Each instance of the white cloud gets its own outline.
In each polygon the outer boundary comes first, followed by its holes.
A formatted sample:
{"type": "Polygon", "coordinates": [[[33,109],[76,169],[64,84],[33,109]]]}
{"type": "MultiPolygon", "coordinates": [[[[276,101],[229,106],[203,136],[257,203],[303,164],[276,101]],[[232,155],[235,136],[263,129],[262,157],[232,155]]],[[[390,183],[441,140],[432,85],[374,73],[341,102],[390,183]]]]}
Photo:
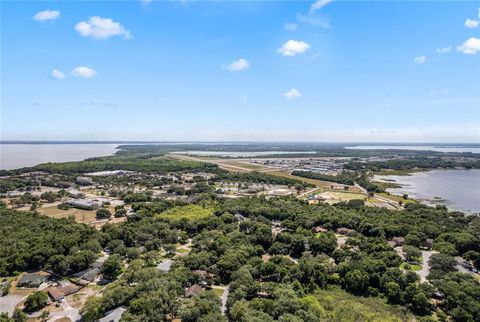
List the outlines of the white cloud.
{"type": "Polygon", "coordinates": [[[293,56],[306,52],[310,47],[310,45],[303,41],[289,40],[283,44],[278,50],[278,52],[284,56],[293,56]]]}
{"type": "Polygon", "coordinates": [[[283,94],[284,97],[288,99],[292,99],[301,97],[302,95],[297,89],[293,88],[290,89],[290,90],[284,93],[283,94]]]}
{"type": "Polygon", "coordinates": [[[41,11],[35,14],[32,18],[34,20],[42,22],[50,20],[55,20],[60,17],[60,11],[54,10],[43,10],[45,11],[41,11]]]}
{"type": "Polygon", "coordinates": [[[418,56],[414,58],[414,62],[418,64],[422,64],[426,62],[427,58],[426,56],[418,56]]]}
{"type": "Polygon", "coordinates": [[[56,69],[55,69],[51,72],[50,76],[54,79],[59,80],[63,80],[65,77],[64,73],[56,69]]]}
{"type": "Polygon", "coordinates": [[[328,18],[324,16],[316,14],[315,12],[311,12],[305,15],[299,14],[297,14],[297,19],[300,23],[307,24],[314,27],[318,27],[328,29],[330,28],[330,26],[328,18]]]}
{"type": "Polygon", "coordinates": [[[464,54],[476,54],[479,50],[480,52],[480,39],[478,38],[472,37],[463,42],[463,44],[457,47],[457,50],[463,53],[464,54]]]}
{"type": "Polygon", "coordinates": [[[88,22],[84,21],[80,22],[75,25],[75,30],[81,35],[85,37],[91,37],[97,39],[106,39],[113,36],[123,36],[124,39],[128,39],[132,38],[131,33],[124,26],[117,22],[116,22],[109,18],[103,18],[98,16],[94,16],[89,18],[88,22]]]}
{"type": "Polygon", "coordinates": [[[88,67],[84,66],[77,66],[79,67],[75,67],[72,71],[71,74],[76,77],[89,78],[90,78],[96,75],[97,73],[96,71],[88,67]]]}
{"type": "Polygon", "coordinates": [[[480,21],[471,19],[466,19],[466,20],[464,24],[465,27],[470,28],[476,28],[480,25],[480,21]]]}
{"type": "Polygon", "coordinates": [[[448,46],[450,47],[437,48],[436,51],[437,53],[441,54],[445,54],[451,52],[452,47],[448,46]]]}
{"type": "Polygon", "coordinates": [[[331,0],[317,0],[312,4],[310,8],[310,12],[314,12],[321,9],[322,8],[331,2],[333,1],[331,0]]]}
{"type": "Polygon", "coordinates": [[[284,29],[288,31],[295,31],[298,27],[298,25],[294,23],[285,23],[284,25],[284,29]]]}
{"type": "Polygon", "coordinates": [[[239,60],[234,61],[228,65],[224,66],[225,69],[229,71],[234,72],[243,70],[248,69],[250,65],[248,61],[246,59],[242,58],[238,59],[239,60]]]}

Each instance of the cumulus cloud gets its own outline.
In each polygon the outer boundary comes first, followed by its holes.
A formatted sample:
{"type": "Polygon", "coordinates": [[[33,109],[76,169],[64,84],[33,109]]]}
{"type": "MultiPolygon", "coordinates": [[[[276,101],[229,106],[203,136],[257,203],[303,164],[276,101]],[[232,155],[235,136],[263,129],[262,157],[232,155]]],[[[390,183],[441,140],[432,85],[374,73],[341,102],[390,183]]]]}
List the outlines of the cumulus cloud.
{"type": "Polygon", "coordinates": [[[294,55],[305,53],[310,47],[310,45],[303,41],[289,40],[283,44],[278,50],[278,52],[284,56],[296,56],[294,55]]]}
{"type": "Polygon", "coordinates": [[[437,53],[442,54],[450,53],[452,48],[453,47],[448,46],[450,47],[437,48],[436,51],[437,53]]]}
{"type": "Polygon", "coordinates": [[[97,73],[96,71],[88,67],[84,66],[77,66],[79,67],[75,67],[72,71],[71,74],[76,77],[86,78],[90,78],[96,75],[97,73]]]}
{"type": "Polygon", "coordinates": [[[84,21],[80,22],[75,25],[75,30],[81,35],[85,37],[91,37],[95,39],[107,39],[114,36],[123,36],[124,39],[128,39],[133,38],[131,34],[124,26],[117,22],[116,22],[109,18],[104,18],[97,16],[93,16],[95,17],[90,17],[88,21],[84,21]]]}
{"type": "Polygon", "coordinates": [[[58,80],[63,80],[65,77],[64,73],[56,69],[54,69],[53,71],[52,69],[51,75],[50,73],[51,78],[58,80]]]}
{"type": "Polygon", "coordinates": [[[310,8],[310,12],[314,12],[321,9],[322,8],[331,2],[333,1],[331,0],[317,0],[312,4],[310,8]]]}
{"type": "Polygon", "coordinates": [[[298,27],[298,25],[294,23],[285,23],[284,25],[284,29],[288,31],[295,31],[298,27]]]}
{"type": "Polygon", "coordinates": [[[418,64],[422,64],[426,62],[427,58],[426,56],[418,56],[414,58],[414,62],[418,64]]]}
{"type": "Polygon", "coordinates": [[[457,50],[463,53],[464,54],[476,54],[479,50],[480,52],[480,39],[478,38],[472,37],[463,42],[463,44],[457,47],[457,50]]]}
{"type": "Polygon", "coordinates": [[[480,21],[472,19],[466,19],[465,23],[464,24],[465,27],[470,28],[476,28],[480,25],[480,21]]]}
{"type": "Polygon", "coordinates": [[[239,60],[234,61],[228,65],[224,66],[224,70],[225,69],[232,72],[240,71],[248,69],[250,65],[248,61],[246,59],[242,58],[238,59],[239,60]]]}
{"type": "Polygon", "coordinates": [[[35,14],[32,18],[34,20],[42,22],[50,20],[55,20],[60,17],[60,11],[54,10],[43,10],[45,11],[41,11],[35,14]]]}
{"type": "Polygon", "coordinates": [[[284,97],[288,99],[292,99],[301,97],[302,96],[301,92],[300,92],[296,89],[295,88],[291,88],[290,90],[284,93],[283,94],[284,97]]]}

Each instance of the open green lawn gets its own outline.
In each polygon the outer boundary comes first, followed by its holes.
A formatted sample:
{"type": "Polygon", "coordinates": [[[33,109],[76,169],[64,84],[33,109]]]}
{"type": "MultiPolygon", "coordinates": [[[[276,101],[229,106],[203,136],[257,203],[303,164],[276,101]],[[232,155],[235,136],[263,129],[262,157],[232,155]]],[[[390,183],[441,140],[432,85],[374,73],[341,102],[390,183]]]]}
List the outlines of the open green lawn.
{"type": "Polygon", "coordinates": [[[314,297],[317,299],[319,306],[319,312],[323,321],[340,321],[344,322],[367,321],[373,322],[414,321],[413,316],[405,313],[400,306],[393,306],[386,303],[385,299],[372,297],[357,297],[337,288],[328,290],[319,290],[314,293],[314,297]]]}
{"type": "Polygon", "coordinates": [[[214,288],[212,288],[212,289],[217,296],[220,297],[223,295],[224,291],[225,290],[214,288]]]}
{"type": "Polygon", "coordinates": [[[418,271],[422,269],[422,266],[420,265],[414,264],[403,262],[402,263],[400,266],[400,268],[405,269],[405,266],[408,265],[409,265],[411,270],[414,271],[418,271]]]}
{"type": "Polygon", "coordinates": [[[163,212],[158,215],[159,217],[169,219],[174,221],[184,219],[192,220],[196,220],[209,217],[209,216],[213,215],[213,207],[209,206],[204,207],[200,205],[187,205],[183,206],[180,206],[169,209],[163,212]]]}
{"type": "Polygon", "coordinates": [[[415,204],[419,202],[414,199],[403,199],[403,197],[401,196],[391,194],[383,193],[378,193],[379,196],[392,200],[396,202],[402,201],[402,202],[404,205],[413,203],[415,204]]]}

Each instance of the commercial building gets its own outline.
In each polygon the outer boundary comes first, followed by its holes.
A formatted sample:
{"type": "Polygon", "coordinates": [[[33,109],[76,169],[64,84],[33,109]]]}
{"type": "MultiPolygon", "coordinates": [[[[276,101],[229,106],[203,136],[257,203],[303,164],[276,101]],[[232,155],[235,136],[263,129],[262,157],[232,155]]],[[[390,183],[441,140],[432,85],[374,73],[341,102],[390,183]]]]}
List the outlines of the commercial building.
{"type": "Polygon", "coordinates": [[[89,210],[94,210],[100,208],[101,204],[98,202],[93,200],[85,199],[73,199],[69,201],[69,205],[74,208],[89,210]]]}

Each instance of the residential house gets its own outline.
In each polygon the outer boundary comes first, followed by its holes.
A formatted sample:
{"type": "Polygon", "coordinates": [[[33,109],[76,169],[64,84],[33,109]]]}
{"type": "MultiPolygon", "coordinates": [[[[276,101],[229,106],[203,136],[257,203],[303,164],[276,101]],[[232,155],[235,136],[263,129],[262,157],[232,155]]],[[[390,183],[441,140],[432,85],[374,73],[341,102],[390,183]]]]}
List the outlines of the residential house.
{"type": "Polygon", "coordinates": [[[195,284],[191,286],[186,290],[185,296],[188,297],[190,297],[198,295],[202,290],[203,292],[203,288],[202,286],[198,284],[195,284]]]}
{"type": "Polygon", "coordinates": [[[37,273],[24,273],[20,278],[17,284],[18,287],[36,288],[38,287],[43,283],[47,281],[50,275],[46,275],[37,273]]]}
{"type": "Polygon", "coordinates": [[[320,226],[315,226],[317,227],[313,227],[312,230],[313,233],[323,233],[328,231],[329,230],[320,226]]]}

